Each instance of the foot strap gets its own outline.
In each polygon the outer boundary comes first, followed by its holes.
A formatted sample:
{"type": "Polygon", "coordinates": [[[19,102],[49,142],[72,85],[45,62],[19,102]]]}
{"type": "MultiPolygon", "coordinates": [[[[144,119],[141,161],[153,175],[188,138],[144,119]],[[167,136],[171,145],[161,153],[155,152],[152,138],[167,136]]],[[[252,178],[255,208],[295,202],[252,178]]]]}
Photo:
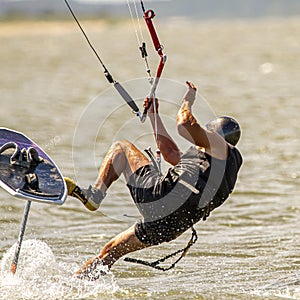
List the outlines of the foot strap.
{"type": "Polygon", "coordinates": [[[0,151],[0,155],[4,152],[9,149],[15,149],[13,153],[10,158],[10,164],[28,168],[36,166],[41,162],[44,160],[39,156],[38,152],[35,148],[31,147],[27,148],[29,149],[24,148],[21,150],[19,146],[14,142],[9,142],[1,146],[0,151]]]}

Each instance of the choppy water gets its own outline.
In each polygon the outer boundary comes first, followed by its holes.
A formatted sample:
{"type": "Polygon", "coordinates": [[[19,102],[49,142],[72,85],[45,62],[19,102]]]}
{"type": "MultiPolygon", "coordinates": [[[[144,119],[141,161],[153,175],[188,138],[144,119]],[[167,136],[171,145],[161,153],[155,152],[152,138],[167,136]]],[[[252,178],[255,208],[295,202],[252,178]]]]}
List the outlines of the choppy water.
{"type": "MultiPolygon", "coordinates": [[[[86,260],[96,254],[109,239],[134,223],[135,218],[125,217],[138,215],[122,180],[113,185],[99,212],[91,213],[71,198],[61,207],[33,203],[29,219],[17,274],[12,278],[8,270],[26,202],[12,198],[1,189],[0,194],[0,299],[300,299],[300,234],[299,207],[300,157],[299,153],[300,77],[300,18],[244,21],[190,22],[182,20],[170,20],[165,23],[159,22],[159,32],[169,58],[157,96],[162,99],[161,113],[174,136],[174,117],[184,89],[184,80],[192,80],[200,88],[195,111],[199,120],[205,122],[214,114],[228,114],[236,117],[244,128],[240,147],[245,160],[234,194],[223,206],[215,211],[208,220],[197,225],[199,239],[186,258],[173,270],[166,273],[126,263],[122,259],[113,267],[111,274],[93,283],[76,280],[72,274],[86,260]]],[[[142,148],[150,145],[155,148],[149,126],[140,124],[105,80],[95,58],[85,44],[74,23],[0,23],[0,88],[1,92],[0,125],[24,132],[45,149],[57,163],[65,175],[77,178],[83,186],[95,180],[97,168],[112,140],[124,138],[134,141],[142,148]]],[[[85,27],[114,76],[126,85],[135,98],[141,100],[148,92],[149,86],[144,78],[144,66],[139,57],[134,34],[131,24],[84,22],[85,27]]],[[[185,245],[190,236],[188,232],[176,241],[137,253],[135,257],[152,260],[163,256],[185,245]]],[[[156,66],[157,58],[148,44],[152,65],[156,66]]],[[[188,146],[180,141],[182,147],[188,146]]]]}

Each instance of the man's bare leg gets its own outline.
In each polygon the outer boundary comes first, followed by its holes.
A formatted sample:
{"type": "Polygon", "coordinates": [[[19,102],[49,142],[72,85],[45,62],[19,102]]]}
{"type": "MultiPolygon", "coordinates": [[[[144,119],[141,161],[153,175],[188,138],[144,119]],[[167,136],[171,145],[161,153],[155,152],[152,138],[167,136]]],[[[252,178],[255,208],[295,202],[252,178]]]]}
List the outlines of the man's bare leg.
{"type": "Polygon", "coordinates": [[[138,169],[143,166],[149,164],[149,160],[140,150],[136,148],[133,144],[126,140],[122,140],[114,143],[109,150],[104,159],[102,163],[100,168],[98,177],[94,185],[95,188],[99,189],[103,193],[105,193],[112,183],[119,178],[123,173],[127,182],[130,176],[138,169]]]}
{"type": "MultiPolygon", "coordinates": [[[[125,140],[113,144],[105,157],[100,168],[98,177],[93,187],[100,190],[104,194],[112,183],[119,178],[119,176],[123,173],[127,182],[129,178],[137,169],[148,164],[149,164],[149,159],[131,143],[125,140]]],[[[98,265],[106,266],[109,268],[121,257],[129,253],[148,247],[148,245],[142,243],[135,235],[135,226],[133,226],[121,233],[114,238],[104,246],[99,255],[87,261],[76,273],[80,277],[86,278],[90,280],[96,280],[101,274],[101,270],[100,273],[96,270],[98,265]]]]}
{"type": "MultiPolygon", "coordinates": [[[[100,272],[96,270],[97,266],[106,266],[109,270],[113,264],[121,257],[129,253],[148,247],[148,245],[144,244],[136,237],[135,232],[135,226],[133,226],[121,233],[114,238],[104,246],[99,255],[87,261],[76,273],[80,278],[85,278],[91,280],[96,280],[102,275],[100,269],[100,272]]],[[[102,272],[105,273],[105,271],[102,272]]]]}
{"type": "Polygon", "coordinates": [[[106,194],[107,190],[114,181],[118,179],[121,174],[123,173],[127,182],[130,176],[130,175],[143,166],[149,164],[149,160],[143,153],[127,140],[122,140],[124,141],[115,142],[111,147],[105,157],[101,165],[98,177],[93,187],[91,186],[87,189],[81,189],[73,180],[66,177],[65,178],[68,190],[68,195],[75,197],[81,201],[85,206],[87,208],[92,211],[97,210],[106,194]]]}

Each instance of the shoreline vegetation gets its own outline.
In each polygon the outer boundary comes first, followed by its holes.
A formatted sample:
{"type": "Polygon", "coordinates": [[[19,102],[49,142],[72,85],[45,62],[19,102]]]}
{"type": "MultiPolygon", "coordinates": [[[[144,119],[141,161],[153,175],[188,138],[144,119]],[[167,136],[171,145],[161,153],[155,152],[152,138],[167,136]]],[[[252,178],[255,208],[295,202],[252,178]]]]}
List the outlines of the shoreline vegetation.
{"type": "MultiPolygon", "coordinates": [[[[46,14],[31,15],[19,13],[10,13],[2,15],[0,15],[0,23],[26,22],[40,21],[47,22],[52,22],[54,21],[67,22],[74,19],[72,17],[68,12],[65,14],[50,14],[44,13],[46,14]]],[[[84,20],[85,21],[90,20],[94,21],[95,20],[102,20],[108,22],[115,22],[127,20],[129,19],[129,17],[117,16],[113,16],[109,14],[103,13],[101,13],[97,15],[93,14],[87,14],[81,15],[79,16],[80,20],[84,20]]]]}
{"type": "MultiPolygon", "coordinates": [[[[39,34],[45,34],[45,32],[52,34],[63,34],[75,32],[78,33],[78,29],[73,19],[54,19],[33,18],[29,19],[10,19],[6,21],[2,20],[0,22],[0,37],[10,36],[15,35],[23,34],[24,33],[32,35],[39,34]]],[[[122,26],[130,26],[131,24],[130,19],[125,19],[119,20],[107,18],[105,19],[90,18],[80,19],[84,24],[84,26],[89,27],[93,26],[100,30],[107,28],[109,26],[119,25],[122,24],[122,26]]]]}
{"type": "MultiPolygon", "coordinates": [[[[46,33],[44,32],[53,33],[64,33],[68,32],[79,31],[71,15],[59,15],[55,14],[47,15],[39,15],[31,16],[20,14],[12,14],[0,17],[0,36],[6,36],[14,34],[19,34],[23,32],[30,32],[33,34],[46,33]]],[[[98,28],[105,28],[108,26],[119,25],[126,26],[131,24],[130,18],[122,17],[116,17],[105,15],[100,15],[98,16],[92,15],[79,16],[80,22],[84,22],[84,26],[94,25],[98,28]]]]}
{"type": "MultiPolygon", "coordinates": [[[[72,17],[67,15],[63,16],[59,15],[43,16],[45,15],[33,16],[14,15],[13,17],[0,18],[0,37],[16,34],[20,34],[26,32],[32,34],[44,34],[45,32],[57,34],[62,34],[68,32],[78,32],[78,29],[72,17]]],[[[191,22],[202,22],[210,24],[215,24],[215,26],[226,23],[231,23],[235,24],[244,23],[251,23],[256,24],[257,22],[262,23],[273,21],[274,24],[283,23],[292,21],[293,26],[298,26],[300,22],[300,15],[285,17],[281,16],[273,17],[248,18],[220,19],[211,19],[199,20],[184,18],[167,18],[170,28],[175,24],[178,25],[182,20],[184,23],[188,20],[191,22]]],[[[80,21],[85,26],[91,27],[94,26],[99,29],[104,29],[113,26],[124,26],[132,28],[132,20],[128,17],[97,16],[94,15],[90,16],[86,15],[78,17],[80,21]]]]}

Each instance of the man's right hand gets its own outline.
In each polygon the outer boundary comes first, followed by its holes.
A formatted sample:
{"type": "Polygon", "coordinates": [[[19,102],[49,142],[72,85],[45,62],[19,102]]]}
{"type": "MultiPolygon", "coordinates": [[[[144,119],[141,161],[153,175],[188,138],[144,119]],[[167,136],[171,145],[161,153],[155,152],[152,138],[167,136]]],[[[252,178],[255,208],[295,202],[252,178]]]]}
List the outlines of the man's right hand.
{"type": "Polygon", "coordinates": [[[143,107],[146,108],[147,108],[148,113],[154,114],[152,113],[155,113],[153,112],[158,113],[158,106],[159,108],[158,100],[156,97],[154,103],[155,101],[155,105],[156,103],[155,112],[154,110],[153,99],[151,99],[148,97],[146,97],[144,101],[143,107]]]}

